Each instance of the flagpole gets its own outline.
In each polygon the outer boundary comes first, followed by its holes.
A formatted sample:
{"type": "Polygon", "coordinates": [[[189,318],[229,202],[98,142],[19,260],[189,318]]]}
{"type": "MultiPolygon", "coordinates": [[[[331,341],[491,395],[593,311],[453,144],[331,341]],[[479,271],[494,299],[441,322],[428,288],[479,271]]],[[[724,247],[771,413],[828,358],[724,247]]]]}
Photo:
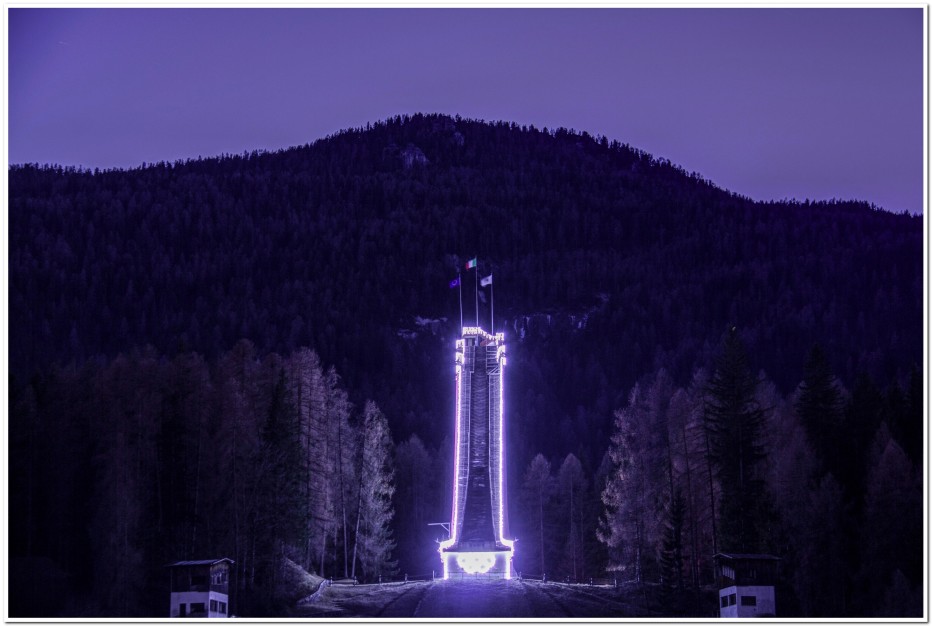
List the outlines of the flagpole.
{"type": "Polygon", "coordinates": [[[460,310],[461,326],[461,330],[460,334],[462,337],[463,323],[463,315],[462,292],[462,287],[461,274],[462,273],[458,272],[458,276],[459,300],[460,310]]]}
{"type": "Polygon", "coordinates": [[[475,295],[476,317],[476,327],[479,327],[479,321],[478,298],[478,291],[479,275],[478,264],[476,264],[475,280],[475,295]]]}
{"type": "Polygon", "coordinates": [[[490,283],[490,290],[491,312],[491,332],[494,337],[495,333],[494,328],[494,270],[489,274],[493,279],[490,283]]]}

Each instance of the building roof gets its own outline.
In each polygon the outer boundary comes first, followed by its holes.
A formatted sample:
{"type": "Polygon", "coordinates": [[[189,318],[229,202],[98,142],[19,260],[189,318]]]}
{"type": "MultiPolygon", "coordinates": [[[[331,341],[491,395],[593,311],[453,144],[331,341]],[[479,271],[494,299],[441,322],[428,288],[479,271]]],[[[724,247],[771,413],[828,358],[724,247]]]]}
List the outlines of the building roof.
{"type": "Polygon", "coordinates": [[[713,556],[716,558],[722,558],[734,560],[781,560],[783,558],[768,554],[742,553],[718,553],[713,556]]]}
{"type": "Polygon", "coordinates": [[[195,560],[185,560],[172,563],[165,565],[165,567],[173,567],[196,566],[213,565],[224,561],[229,563],[232,565],[234,561],[228,558],[221,558],[217,559],[195,560]]]}

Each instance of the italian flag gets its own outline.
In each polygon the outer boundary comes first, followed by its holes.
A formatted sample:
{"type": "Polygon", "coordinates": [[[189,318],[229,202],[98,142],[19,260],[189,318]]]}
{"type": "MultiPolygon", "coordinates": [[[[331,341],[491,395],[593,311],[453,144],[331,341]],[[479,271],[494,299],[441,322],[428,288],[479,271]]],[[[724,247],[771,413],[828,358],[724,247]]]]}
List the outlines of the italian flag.
{"type": "Polygon", "coordinates": [[[468,270],[477,267],[477,258],[473,258],[466,263],[465,268],[468,270]]]}

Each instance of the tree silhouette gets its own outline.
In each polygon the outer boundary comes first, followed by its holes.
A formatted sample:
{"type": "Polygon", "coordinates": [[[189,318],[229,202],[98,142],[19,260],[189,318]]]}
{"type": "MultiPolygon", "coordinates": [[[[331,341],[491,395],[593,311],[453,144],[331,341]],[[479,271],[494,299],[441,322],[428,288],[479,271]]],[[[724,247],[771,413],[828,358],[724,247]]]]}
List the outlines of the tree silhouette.
{"type": "Polygon", "coordinates": [[[743,346],[734,327],[726,336],[722,353],[707,386],[704,407],[704,423],[709,442],[709,456],[721,489],[721,495],[718,507],[719,550],[737,552],[756,552],[762,548],[766,502],[759,468],[766,455],[763,437],[765,413],[755,399],[757,380],[751,375],[743,346]]]}
{"type": "Polygon", "coordinates": [[[837,438],[842,428],[842,401],[835,377],[831,373],[823,350],[817,344],[810,352],[804,368],[804,377],[799,389],[799,395],[795,406],[817,455],[823,464],[825,471],[838,475],[840,467],[839,449],[837,438]]]}
{"type": "Polygon", "coordinates": [[[394,472],[392,465],[392,442],[386,419],[374,402],[368,401],[365,406],[363,419],[357,490],[358,498],[352,566],[352,576],[356,576],[357,557],[363,573],[369,580],[376,580],[381,576],[392,576],[395,572],[396,562],[390,559],[395,545],[390,524],[394,515],[392,500],[395,489],[393,482],[394,472]]]}

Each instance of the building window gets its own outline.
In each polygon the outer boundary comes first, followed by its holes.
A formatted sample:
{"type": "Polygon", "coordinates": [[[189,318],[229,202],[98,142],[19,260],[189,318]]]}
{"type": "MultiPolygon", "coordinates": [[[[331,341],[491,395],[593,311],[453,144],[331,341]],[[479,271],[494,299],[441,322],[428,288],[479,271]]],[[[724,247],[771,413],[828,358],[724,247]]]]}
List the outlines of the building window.
{"type": "Polygon", "coordinates": [[[227,608],[226,603],[221,601],[220,603],[219,601],[219,613],[224,614],[224,616],[227,612],[227,608]]]}
{"type": "Polygon", "coordinates": [[[728,606],[728,597],[723,595],[720,599],[721,603],[721,608],[724,608],[728,606]]]}
{"type": "Polygon", "coordinates": [[[210,611],[213,612],[217,612],[218,609],[218,605],[217,600],[211,598],[210,603],[210,611]]]}
{"type": "Polygon", "coordinates": [[[734,606],[736,603],[736,593],[733,593],[728,596],[729,602],[729,606],[734,606]]]}
{"type": "Polygon", "coordinates": [[[193,617],[200,614],[205,614],[206,612],[205,604],[202,602],[200,603],[191,603],[191,613],[193,617]]]}
{"type": "Polygon", "coordinates": [[[757,604],[756,600],[756,596],[741,596],[741,606],[756,606],[757,604]]]}

